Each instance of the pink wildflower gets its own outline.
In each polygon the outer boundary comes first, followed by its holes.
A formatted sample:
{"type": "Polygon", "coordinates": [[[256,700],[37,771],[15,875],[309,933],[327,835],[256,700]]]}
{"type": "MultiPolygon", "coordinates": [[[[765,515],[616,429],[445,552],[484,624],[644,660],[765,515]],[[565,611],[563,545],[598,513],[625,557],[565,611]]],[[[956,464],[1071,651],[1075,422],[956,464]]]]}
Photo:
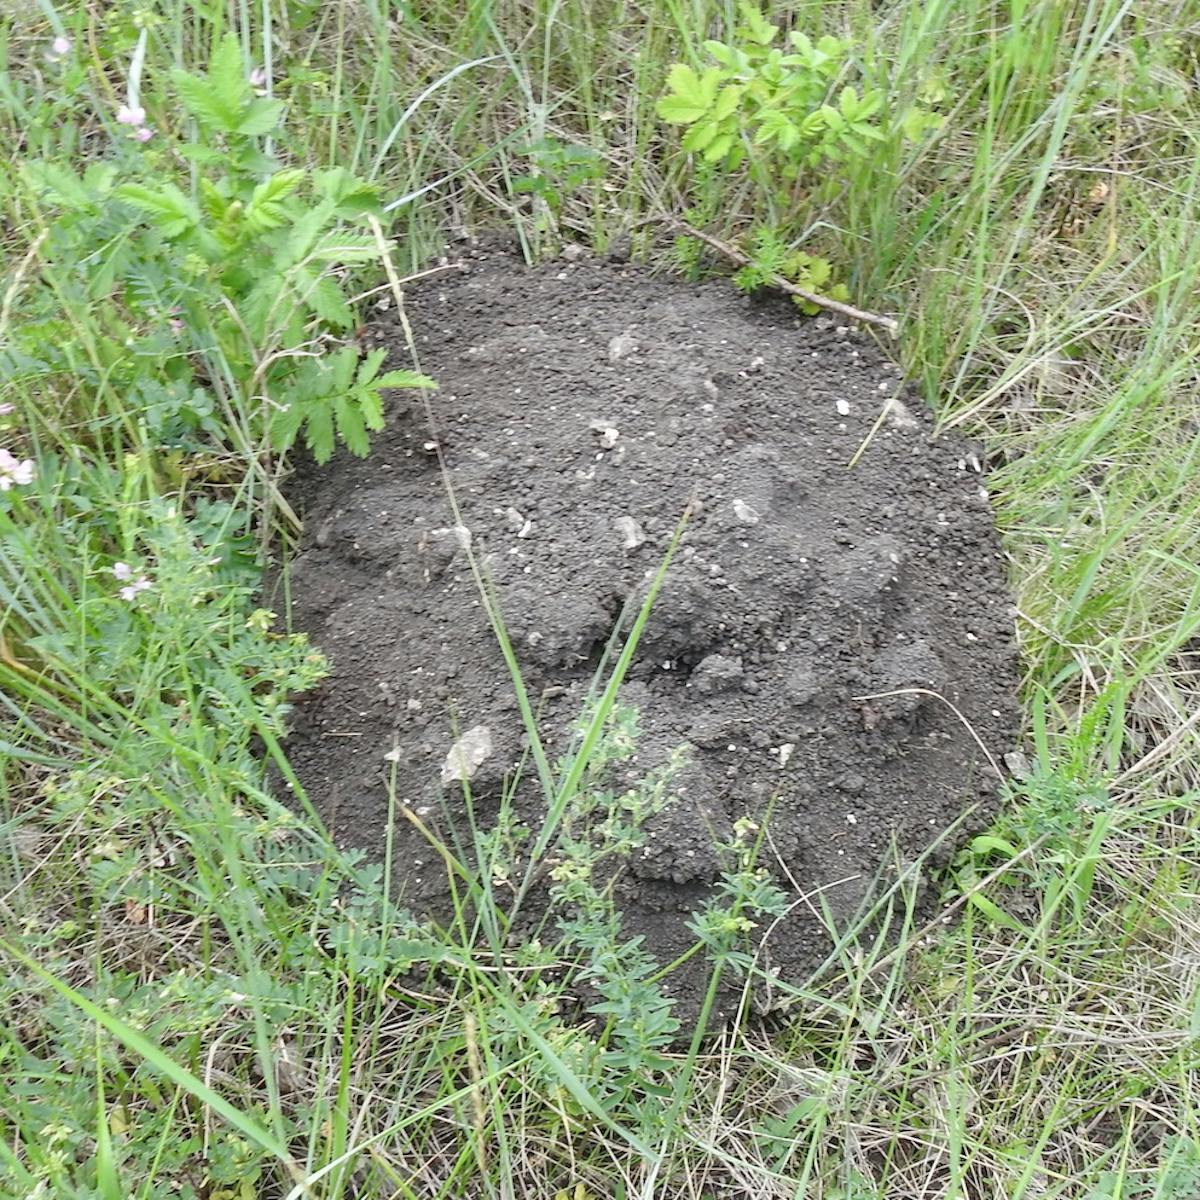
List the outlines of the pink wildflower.
{"type": "Polygon", "coordinates": [[[46,62],[57,63],[71,51],[73,44],[70,39],[60,35],[54,38],[49,49],[44,55],[46,62]]]}
{"type": "Polygon", "coordinates": [[[143,126],[138,128],[134,131],[133,136],[138,142],[144,143],[150,140],[154,135],[154,131],[152,128],[143,126]]]}
{"type": "Polygon", "coordinates": [[[126,582],[133,578],[133,569],[129,564],[122,561],[118,561],[110,568],[112,574],[117,581],[122,582],[126,582]]]}
{"type": "Polygon", "coordinates": [[[121,599],[125,601],[133,601],[141,591],[150,589],[153,585],[146,577],[142,576],[132,583],[119,589],[118,593],[121,599]]]}
{"type": "Polygon", "coordinates": [[[32,459],[18,460],[6,449],[0,448],[0,492],[6,492],[14,486],[26,485],[31,483],[35,474],[35,465],[32,459]]]}
{"type": "Polygon", "coordinates": [[[267,82],[267,75],[264,67],[260,66],[256,66],[249,72],[248,81],[255,89],[264,88],[267,82]]]}
{"type": "Polygon", "coordinates": [[[9,403],[0,403],[0,416],[5,416],[10,414],[15,411],[15,404],[9,403]]]}
{"type": "Polygon", "coordinates": [[[131,106],[123,104],[119,107],[116,117],[117,123],[131,126],[136,128],[145,125],[145,110],[140,106],[131,106]]]}
{"type": "Polygon", "coordinates": [[[168,320],[168,326],[172,333],[179,334],[185,329],[185,325],[183,321],[177,318],[172,318],[168,320]]]}

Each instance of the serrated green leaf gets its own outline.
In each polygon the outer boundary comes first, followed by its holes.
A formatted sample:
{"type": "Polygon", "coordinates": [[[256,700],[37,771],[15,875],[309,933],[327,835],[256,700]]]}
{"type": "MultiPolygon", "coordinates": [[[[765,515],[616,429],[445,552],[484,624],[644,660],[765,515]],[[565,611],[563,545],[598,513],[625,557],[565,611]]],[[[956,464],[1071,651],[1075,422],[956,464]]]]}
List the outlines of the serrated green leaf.
{"type": "Polygon", "coordinates": [[[329,358],[327,362],[331,375],[332,385],[329,392],[338,393],[348,392],[353,382],[355,369],[358,362],[358,353],[354,347],[348,346],[343,348],[329,358]]]}
{"type": "Polygon", "coordinates": [[[176,237],[201,221],[198,208],[175,184],[165,183],[154,189],[138,184],[130,183],[118,188],[115,194],[118,198],[152,217],[156,225],[166,237],[176,237]]]}
{"type": "Polygon", "coordinates": [[[350,328],[354,322],[354,315],[338,283],[331,276],[325,275],[320,277],[308,287],[303,289],[309,303],[313,310],[323,321],[337,329],[344,330],[350,328]]]}
{"type": "Polygon", "coordinates": [[[282,202],[289,195],[295,191],[303,177],[303,170],[290,170],[277,172],[255,188],[245,212],[245,220],[250,229],[259,234],[284,225],[290,217],[287,208],[282,202]]]}
{"type": "Polygon", "coordinates": [[[340,264],[355,262],[373,261],[378,258],[380,250],[377,242],[371,237],[352,234],[343,230],[334,230],[321,236],[308,254],[309,261],[325,261],[340,264]]]}
{"type": "Polygon", "coordinates": [[[742,0],[738,7],[744,24],[744,30],[751,40],[760,45],[768,45],[779,32],[779,28],[771,23],[762,13],[755,4],[750,3],[746,0],[742,0]]]}
{"type": "Polygon", "coordinates": [[[854,121],[859,116],[859,103],[857,93],[853,87],[848,86],[843,88],[839,96],[838,108],[847,121],[854,121]]]}
{"type": "Polygon", "coordinates": [[[270,417],[270,433],[272,446],[278,451],[286,451],[293,445],[303,423],[303,407],[298,399],[293,399],[292,403],[282,410],[272,409],[270,417]]]}
{"type": "Polygon", "coordinates": [[[715,99],[721,76],[719,68],[710,68],[699,75],[686,64],[675,64],[669,70],[667,80],[669,94],[661,98],[655,109],[667,123],[688,124],[701,118],[711,107],[715,99]]]}
{"type": "Polygon", "coordinates": [[[703,118],[708,110],[708,105],[700,106],[675,96],[666,96],[658,100],[656,107],[656,112],[660,118],[669,124],[690,124],[703,118]]]}
{"type": "Polygon", "coordinates": [[[356,390],[355,394],[365,423],[368,429],[378,432],[384,428],[383,404],[381,396],[374,386],[367,386],[356,390]]]}
{"type": "Polygon", "coordinates": [[[366,353],[360,365],[356,377],[356,385],[361,388],[370,383],[375,377],[386,356],[386,351],[378,348],[366,353]]]}
{"type": "Polygon", "coordinates": [[[814,47],[810,38],[802,31],[793,31],[788,35],[788,39],[792,46],[796,48],[806,60],[811,60],[814,51],[814,47]]]}
{"type": "Polygon", "coordinates": [[[225,34],[211,56],[207,76],[207,81],[220,105],[229,113],[236,114],[251,95],[252,90],[246,75],[244,56],[237,36],[231,31],[225,34]]]}
{"type": "Polygon", "coordinates": [[[175,148],[180,156],[189,161],[202,166],[209,166],[225,161],[224,153],[212,147],[191,143],[186,143],[175,148]]]}
{"type": "Polygon", "coordinates": [[[718,125],[711,120],[701,120],[694,125],[683,138],[680,143],[683,150],[689,153],[697,153],[705,149],[718,136],[718,125]]]}
{"type": "Polygon", "coordinates": [[[107,162],[93,162],[87,166],[83,174],[83,184],[90,192],[103,196],[107,195],[112,189],[118,176],[118,170],[114,164],[107,162]]]}
{"type": "Polygon", "coordinates": [[[305,172],[301,169],[290,169],[277,172],[255,187],[248,208],[253,209],[256,205],[278,201],[295,192],[304,178],[305,172]]]}
{"type": "Polygon", "coordinates": [[[332,409],[327,402],[316,401],[306,406],[305,413],[305,443],[318,463],[324,465],[332,456],[335,442],[332,409]]]}
{"type": "Polygon", "coordinates": [[[705,111],[713,98],[707,95],[703,86],[701,77],[687,64],[677,63],[670,67],[666,79],[666,85],[670,92],[680,100],[705,111]]]}
{"type": "Polygon", "coordinates": [[[189,74],[176,69],[172,74],[172,80],[184,107],[206,129],[229,133],[235,131],[239,115],[237,109],[229,110],[221,101],[207,79],[189,74]]]}
{"type": "Polygon", "coordinates": [[[203,213],[214,223],[220,223],[225,219],[229,205],[229,201],[211,180],[202,176],[199,181],[200,202],[203,213]]]}
{"type": "Polygon", "coordinates": [[[733,48],[715,40],[707,40],[702,44],[708,54],[724,66],[733,69],[737,64],[736,52],[733,48]]]}
{"type": "Polygon", "coordinates": [[[278,126],[284,106],[282,101],[256,97],[249,105],[237,121],[235,131],[245,136],[262,136],[268,134],[278,126]]]}
{"type": "Polygon", "coordinates": [[[410,370],[395,370],[383,374],[375,380],[375,387],[380,389],[389,388],[404,388],[433,389],[438,386],[435,380],[429,377],[410,370]]]}
{"type": "Polygon", "coordinates": [[[712,110],[712,120],[717,121],[722,121],[733,113],[737,108],[743,93],[743,88],[736,85],[728,85],[719,92],[712,110]]]}
{"type": "Polygon", "coordinates": [[[93,197],[76,174],[60,164],[42,161],[31,161],[22,165],[21,172],[29,186],[39,192],[49,195],[54,202],[64,208],[77,211],[93,207],[93,197]]]}
{"type": "Polygon", "coordinates": [[[859,103],[858,116],[860,120],[873,115],[882,107],[884,97],[881,89],[873,89],[862,96],[859,103]]]}
{"type": "Polygon", "coordinates": [[[764,114],[754,138],[754,144],[763,145],[779,138],[783,131],[793,125],[790,119],[783,113],[777,110],[770,110],[764,114]]]}
{"type": "Polygon", "coordinates": [[[701,156],[705,162],[714,163],[724,158],[734,144],[735,136],[730,133],[720,135],[714,139],[701,156]]]}
{"type": "Polygon", "coordinates": [[[334,403],[334,412],[339,436],[349,450],[358,457],[367,457],[370,449],[370,441],[361,411],[355,398],[344,395],[337,397],[334,403]]]}
{"type": "Polygon", "coordinates": [[[283,250],[277,265],[286,267],[299,262],[306,258],[315,246],[332,218],[335,205],[332,200],[324,200],[301,214],[292,224],[286,235],[282,235],[283,250]]]}

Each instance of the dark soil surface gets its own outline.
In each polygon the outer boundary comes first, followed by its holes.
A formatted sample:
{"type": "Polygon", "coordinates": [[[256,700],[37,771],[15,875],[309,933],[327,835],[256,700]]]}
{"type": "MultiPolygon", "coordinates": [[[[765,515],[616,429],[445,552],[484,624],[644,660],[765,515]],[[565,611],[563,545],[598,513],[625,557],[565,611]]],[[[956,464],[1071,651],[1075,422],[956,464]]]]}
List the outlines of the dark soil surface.
{"type": "MultiPolygon", "coordinates": [[[[804,318],[782,299],[745,300],[723,280],[695,286],[622,263],[579,257],[530,270],[502,251],[467,250],[466,269],[423,282],[408,299],[423,370],[437,379],[431,431],[421,399],[398,394],[386,430],[365,462],[346,457],[296,478],[292,493],[308,531],[292,575],[293,622],[329,654],[332,676],[298,704],[288,745],[296,770],[339,841],[382,854],[393,756],[398,797],[443,838],[468,840],[461,783],[441,781],[455,734],[485,726],[490,752],[472,776],[477,818],[486,826],[522,750],[521,716],[447,500],[434,439],[450,469],[471,548],[494,586],[553,760],[563,752],[623,605],[644,595],[690,500],[695,510],[648,626],[624,695],[641,713],[634,779],[685,746],[688,764],[672,779],[667,807],[649,820],[646,841],[618,870],[613,892],[628,925],[665,962],[692,943],[685,922],[710,893],[738,818],[770,816],[762,862],[797,902],[761,948],[763,966],[801,982],[832,944],[817,914],[824,902],[838,921],[853,915],[896,843],[910,860],[973,805],[968,830],[984,824],[995,801],[996,777],[957,710],[999,762],[1016,737],[1016,668],[1012,607],[975,448],[951,436],[933,440],[930,419],[870,340],[828,317],[804,318]],[[900,401],[849,469],[889,397],[900,401]]],[[[448,887],[440,859],[409,820],[398,820],[395,859],[405,901],[418,913],[445,914],[448,887]]],[[[515,808],[535,830],[545,809],[530,763],[515,808]]],[[[393,366],[409,366],[395,318],[385,312],[367,340],[394,348],[393,366]]],[[[688,1007],[702,976],[694,971],[670,982],[688,1007]]]]}

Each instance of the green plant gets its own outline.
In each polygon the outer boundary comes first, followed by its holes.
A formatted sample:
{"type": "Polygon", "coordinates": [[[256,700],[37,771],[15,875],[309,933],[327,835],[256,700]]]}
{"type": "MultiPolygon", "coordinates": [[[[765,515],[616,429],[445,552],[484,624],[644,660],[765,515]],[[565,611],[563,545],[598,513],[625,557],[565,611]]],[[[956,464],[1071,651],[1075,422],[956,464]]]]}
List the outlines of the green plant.
{"type": "Polygon", "coordinates": [[[850,84],[841,88],[834,103],[827,102],[835,79],[846,70],[849,43],[828,35],[814,41],[800,30],[789,33],[787,51],[775,44],[781,29],[766,19],[756,5],[745,0],[738,4],[743,23],[736,29],[734,45],[708,40],[703,47],[718,65],[698,72],[682,62],[671,67],[667,77],[668,91],[656,108],[663,121],[688,127],[682,148],[730,171],[748,159],[756,180],[774,193],[780,182],[794,183],[805,169],[868,154],[872,143],[884,137],[873,120],[883,105],[883,93],[876,88],[861,93],[850,84]]]}
{"type": "MultiPolygon", "coordinates": [[[[750,262],[734,274],[733,283],[741,290],[749,292],[771,285],[776,278],[783,278],[810,292],[826,295],[832,299],[845,301],[849,299],[849,291],[843,282],[830,285],[834,269],[829,260],[791,247],[785,243],[776,230],[768,226],[759,226],[752,233],[749,240],[750,262]]],[[[808,315],[815,315],[822,310],[819,306],[798,296],[792,296],[793,302],[808,315]]]]}
{"type": "Polygon", "coordinates": [[[557,233],[564,205],[568,199],[586,184],[602,180],[605,175],[605,165],[599,153],[590,146],[574,143],[563,143],[552,137],[543,137],[519,152],[528,162],[528,171],[512,180],[512,191],[533,196],[535,203],[535,233],[557,233]]]}
{"type": "Polygon", "coordinates": [[[348,336],[355,320],[346,287],[352,268],[376,260],[389,246],[367,226],[382,213],[376,190],[340,166],[311,173],[282,166],[266,152],[261,139],[276,130],[283,104],[257,95],[244,70],[242,49],[233,34],[220,41],[205,76],[175,70],[171,78],[197,135],[177,148],[197,173],[194,188],[177,177],[173,158],[148,141],[130,141],[120,162],[93,162],[80,174],[51,161],[25,163],[22,176],[35,203],[58,210],[45,229],[52,292],[36,303],[7,353],[9,367],[27,382],[79,371],[103,394],[131,390],[139,397],[161,444],[197,448],[196,435],[233,435],[244,452],[287,451],[301,434],[319,462],[330,458],[336,432],[352,453],[366,455],[370,433],[383,427],[383,389],[433,386],[431,381],[411,371],[380,372],[382,352],[360,365],[353,345],[323,354],[348,336]],[[62,343],[63,326],[53,315],[62,301],[80,308],[103,305],[105,325],[87,364],[62,343]]]}

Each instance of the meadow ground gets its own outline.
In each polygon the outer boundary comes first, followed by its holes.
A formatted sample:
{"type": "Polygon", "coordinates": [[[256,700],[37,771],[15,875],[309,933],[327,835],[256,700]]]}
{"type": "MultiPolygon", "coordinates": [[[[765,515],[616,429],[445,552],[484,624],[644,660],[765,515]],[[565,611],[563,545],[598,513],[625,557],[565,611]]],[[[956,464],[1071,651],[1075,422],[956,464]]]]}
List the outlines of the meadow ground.
{"type": "MultiPolygon", "coordinates": [[[[706,39],[753,48],[762,28],[736,8],[684,0],[396,5],[362,2],[56,7],[44,0],[0,28],[0,120],[15,167],[0,179],[6,269],[0,293],[0,795],[1,1181],[4,1195],[102,1197],[439,1196],[1070,1197],[1181,1200],[1200,1194],[1195,1064],[1200,1011],[1195,802],[1200,786],[1200,421],[1196,412],[1200,7],[1191,0],[910,0],[776,5],[787,30],[842,39],[813,73],[844,115],[876,92],[864,146],[830,142],[811,162],[788,157],[781,126],[732,163],[717,138],[685,130],[689,99],[660,107],[671,64],[707,67],[706,39]],[[899,319],[899,337],[880,337],[945,426],[981,442],[1019,614],[1027,752],[994,830],[966,846],[940,881],[955,920],[914,927],[909,878],[879,900],[900,950],[863,925],[770,1026],[673,1030],[655,965],[621,939],[601,896],[576,888],[583,919],[556,944],[512,951],[488,882],[462,875],[455,921],[435,935],[386,902],[391,870],[341,852],[267,792],[263,757],[286,778],[286,698],[321,678],[321,657],[255,604],[265,558],[284,560],[298,530],[281,488],[292,447],[366,449],[385,387],[422,387],[419,375],[386,373],[352,343],[363,306],[395,294],[449,235],[504,221],[533,258],[618,239],[683,271],[697,269],[694,242],[662,254],[659,218],[679,215],[805,284],[899,319]],[[562,1020],[555,999],[585,977],[608,1003],[590,1033],[562,1020]]],[[[611,726],[625,654],[563,773],[539,761],[552,819],[579,807],[622,742],[611,726]]],[[[743,905],[771,908],[748,859],[731,878],[731,908],[696,925],[713,986],[746,966],[731,942],[743,905]]]]}

